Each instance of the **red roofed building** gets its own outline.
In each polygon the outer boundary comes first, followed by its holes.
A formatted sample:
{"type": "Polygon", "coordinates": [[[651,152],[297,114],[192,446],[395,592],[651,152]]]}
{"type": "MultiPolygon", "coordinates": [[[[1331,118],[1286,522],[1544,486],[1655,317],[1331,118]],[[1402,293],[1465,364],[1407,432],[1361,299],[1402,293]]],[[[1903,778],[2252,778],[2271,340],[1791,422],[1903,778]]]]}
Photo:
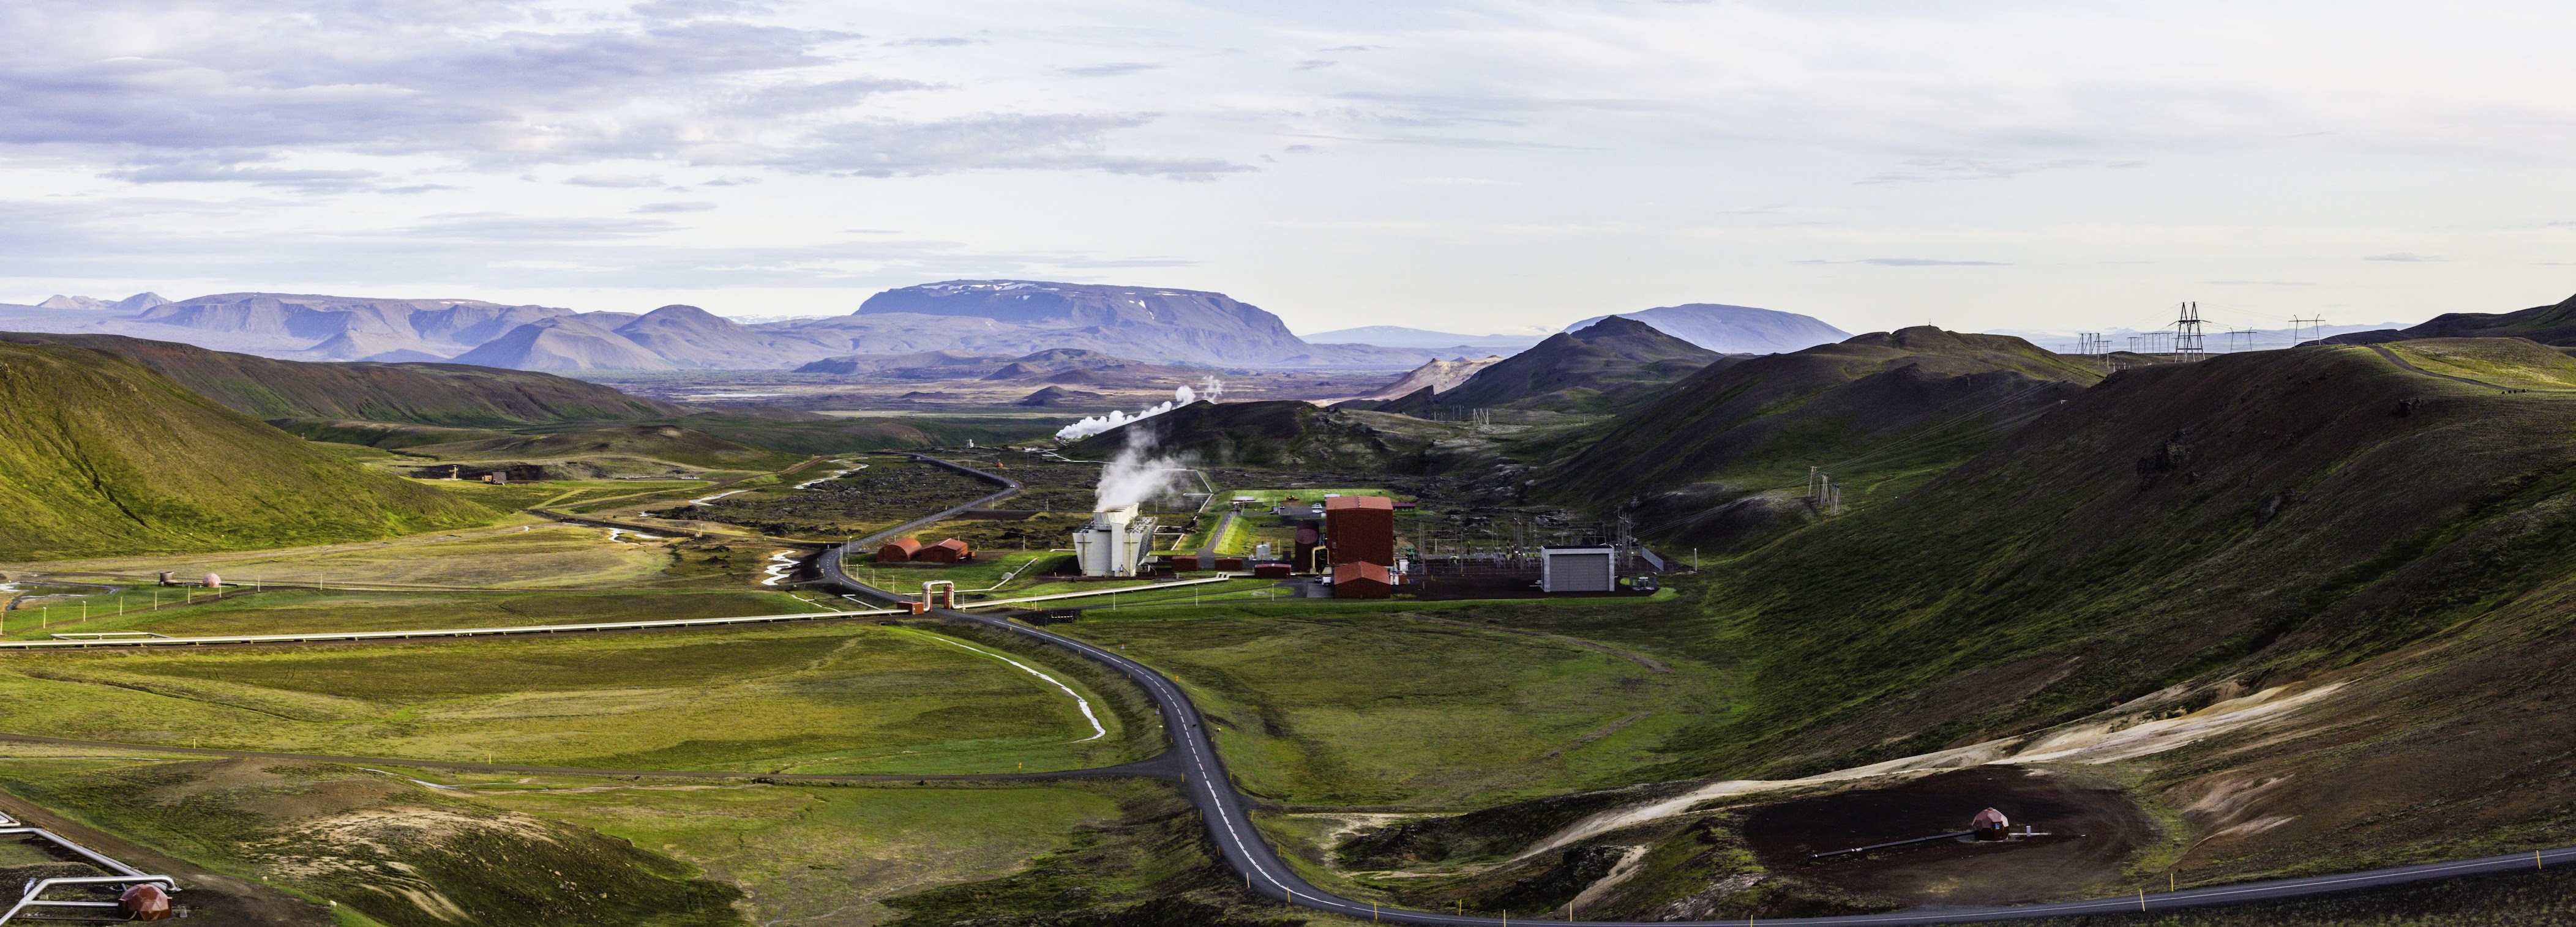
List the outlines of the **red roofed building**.
{"type": "Polygon", "coordinates": [[[921,543],[915,538],[898,538],[881,546],[877,553],[877,561],[883,563],[898,563],[911,561],[922,549],[921,543]]]}
{"type": "Polygon", "coordinates": [[[1333,598],[1390,598],[1393,590],[1392,578],[1387,568],[1378,564],[1363,562],[1336,564],[1332,569],[1333,598]]]}
{"type": "Polygon", "coordinates": [[[971,551],[967,543],[957,538],[949,538],[922,548],[914,557],[916,561],[950,564],[971,560],[971,551]]]}
{"type": "Polygon", "coordinates": [[[1325,500],[1325,539],[1330,552],[1328,562],[1336,566],[1354,562],[1376,564],[1383,568],[1395,563],[1395,525],[1393,500],[1380,496],[1338,495],[1325,500]]]}

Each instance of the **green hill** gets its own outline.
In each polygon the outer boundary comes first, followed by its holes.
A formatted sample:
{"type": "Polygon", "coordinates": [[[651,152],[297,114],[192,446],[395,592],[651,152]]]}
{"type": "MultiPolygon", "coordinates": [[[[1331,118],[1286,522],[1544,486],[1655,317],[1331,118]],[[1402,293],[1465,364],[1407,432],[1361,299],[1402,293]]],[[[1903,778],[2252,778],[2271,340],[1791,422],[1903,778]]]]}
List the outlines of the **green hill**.
{"type": "MultiPolygon", "coordinates": [[[[2565,734],[2576,727],[2576,619],[2576,441],[2576,391],[2511,392],[2407,369],[2366,346],[2320,346],[2116,372],[1914,492],[1795,532],[1676,583],[1679,600],[1607,610],[1487,608],[1477,620],[1601,641],[1719,670],[1729,711],[1693,722],[1655,746],[1662,761],[1601,777],[1603,787],[1662,780],[1724,794],[1711,780],[1780,779],[1911,757],[1911,768],[2024,773],[2106,785],[2154,818],[2154,838],[2118,861],[2127,880],[2188,886],[2509,853],[2576,841],[2576,759],[2565,734]]],[[[1653,842],[1639,874],[1595,910],[1643,920],[1745,868],[1726,856],[1732,798],[1713,797],[1664,822],[1599,834],[1580,853],[1653,842]]],[[[1516,847],[1603,806],[1652,796],[1594,793],[1405,824],[1380,835],[1458,860],[1440,841],[1500,834],[1516,847]]],[[[2514,343],[2450,341],[2386,344],[2402,357],[2446,359],[2514,384],[2576,383],[2576,361],[2514,343]]],[[[1734,916],[1821,913],[1794,900],[1804,870],[1773,869],[1780,883],[1728,899],[1734,916]]],[[[1553,851],[1481,883],[1499,893],[1556,860],[1553,851]]],[[[1990,800],[2048,828],[2070,810],[2010,802],[1990,800]]]]}
{"type": "MultiPolygon", "coordinates": [[[[2575,680],[2539,669],[2576,660],[2565,604],[2576,592],[2576,393],[2506,393],[2405,371],[2364,347],[2319,347],[2141,368],[2116,374],[1964,465],[1902,498],[1814,526],[1711,571],[1688,620],[1638,632],[1693,642],[1749,680],[1740,711],[1678,740],[1683,752],[1662,774],[1747,776],[1810,772],[1932,751],[2091,716],[2113,729],[2273,686],[2346,688],[2293,734],[2273,732],[2265,749],[2196,755],[2161,781],[2187,801],[2189,779],[2252,766],[2312,779],[2259,806],[2311,801],[2301,812],[2379,839],[2407,834],[2407,822],[2373,818],[2372,810],[2477,793],[2480,804],[2449,813],[2526,823],[2576,806],[2528,792],[2576,771],[2576,754],[2528,740],[2576,720],[2575,680]],[[2341,788],[2379,790],[2374,801],[2325,810],[2312,803],[2341,788]],[[2438,745],[2477,737],[2513,745],[2472,757],[2438,745]],[[2378,739],[2386,755],[2355,752],[2378,739]]],[[[2533,378],[2576,376],[2576,362],[2553,358],[2533,378]]],[[[2320,835],[2305,821],[2279,836],[2320,835]]]]}
{"type": "Polygon", "coordinates": [[[1423,456],[1440,427],[1396,415],[1323,408],[1304,401],[1270,401],[1219,403],[1202,401],[1096,435],[1071,445],[1066,453],[1090,459],[1106,459],[1119,453],[1136,433],[1150,435],[1154,453],[1186,457],[1205,466],[1295,467],[1304,469],[1379,472],[1417,472],[1425,466],[1423,456]]]}
{"type": "Polygon", "coordinates": [[[1605,411],[1631,404],[1684,377],[1730,358],[1666,334],[1644,323],[1613,315],[1578,331],[1554,334],[1534,347],[1484,368],[1449,391],[1435,395],[1429,387],[1380,406],[1375,411],[1409,414],[1426,412],[1435,407],[1455,409],[1498,407],[1560,411],[1605,411]]]}
{"type": "Polygon", "coordinates": [[[686,414],[679,406],[625,394],[612,388],[544,373],[440,363],[295,362],[121,336],[6,333],[0,341],[73,345],[128,357],[236,411],[262,420],[295,418],[352,419],[479,427],[581,420],[625,420],[663,418],[686,414]]]}
{"type": "Polygon", "coordinates": [[[2576,295],[2562,302],[2503,313],[2447,313],[2406,329],[2356,332],[2325,339],[2331,343],[2366,343],[2421,339],[2517,337],[2552,346],[2576,346],[2576,295]]]}
{"type": "Polygon", "coordinates": [[[128,553],[258,548],[369,539],[481,523],[495,514],[479,506],[394,477],[370,473],[339,457],[215,403],[125,356],[60,345],[0,343],[0,492],[10,516],[0,528],[0,559],[23,561],[128,553]]]}
{"type": "Polygon", "coordinates": [[[1542,491],[1585,506],[1608,507],[1635,500],[1642,506],[1642,527],[1651,535],[1698,542],[1719,542],[1757,537],[1789,497],[1803,494],[1809,467],[1822,467],[1844,484],[1846,507],[1893,496],[1974,456],[2032,417],[2084,391],[2102,372],[2008,336],[1966,334],[1916,327],[1705,369],[1612,422],[1595,427],[1542,479],[1542,491]]]}

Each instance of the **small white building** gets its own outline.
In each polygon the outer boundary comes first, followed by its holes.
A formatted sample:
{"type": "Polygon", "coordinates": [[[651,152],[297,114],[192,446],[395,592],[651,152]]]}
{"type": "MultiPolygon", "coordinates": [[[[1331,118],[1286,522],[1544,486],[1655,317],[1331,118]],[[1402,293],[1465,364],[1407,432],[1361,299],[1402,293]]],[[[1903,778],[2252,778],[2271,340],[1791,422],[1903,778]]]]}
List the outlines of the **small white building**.
{"type": "Polygon", "coordinates": [[[1138,505],[1128,505],[1120,508],[1096,513],[1089,523],[1073,533],[1073,545],[1083,576],[1133,577],[1152,548],[1152,533],[1156,522],[1154,518],[1138,516],[1138,505]]]}
{"type": "Polygon", "coordinates": [[[1571,592],[1611,592],[1616,590],[1615,549],[1610,547],[1545,547],[1540,550],[1541,584],[1543,590],[1550,593],[1571,592]]]}

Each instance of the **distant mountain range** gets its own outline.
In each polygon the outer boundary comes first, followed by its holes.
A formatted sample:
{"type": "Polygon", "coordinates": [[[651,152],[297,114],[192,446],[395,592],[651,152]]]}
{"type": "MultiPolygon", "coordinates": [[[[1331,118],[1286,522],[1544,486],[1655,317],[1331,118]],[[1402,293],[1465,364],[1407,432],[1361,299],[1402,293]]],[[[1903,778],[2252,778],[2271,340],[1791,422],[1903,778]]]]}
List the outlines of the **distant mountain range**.
{"type": "Polygon", "coordinates": [[[1015,357],[1058,348],[1088,350],[1153,363],[1232,368],[1404,369],[1431,360],[1437,352],[1359,344],[1314,344],[1293,335],[1276,315],[1223,294],[1174,289],[986,279],[929,284],[879,292],[847,316],[741,324],[693,306],[670,304],[648,313],[594,312],[463,299],[392,299],[270,293],[229,293],[172,301],[147,293],[116,301],[58,295],[37,306],[0,306],[0,330],[123,335],[292,360],[439,361],[544,371],[732,369],[787,369],[834,357],[954,351],[1015,357]]]}
{"type": "MultiPolygon", "coordinates": [[[[1474,336],[1395,326],[1370,326],[1297,337],[1277,315],[1219,293],[1161,288],[1007,280],[960,280],[899,288],[874,294],[849,315],[744,324],[691,305],[673,304],[640,314],[461,299],[370,298],[255,292],[215,294],[174,301],[146,292],[115,301],[59,294],[35,306],[0,306],[0,330],[128,336],[291,360],[444,361],[509,369],[567,372],[594,370],[783,370],[835,359],[944,352],[1015,358],[1053,349],[1089,351],[1151,364],[1240,369],[1399,370],[1425,363],[1515,353],[1539,340],[1525,336],[1474,336]]],[[[1714,303],[1647,309],[1631,316],[1675,337],[1721,353],[1771,353],[1842,339],[1843,333],[1807,316],[1714,303]]]]}
{"type": "MultiPolygon", "coordinates": [[[[1792,352],[1822,344],[1840,343],[1852,335],[1807,315],[1723,304],[1692,303],[1617,314],[1621,317],[1645,323],[1658,330],[1711,351],[1728,354],[1767,354],[1792,352]]],[[[1595,316],[1565,327],[1569,333],[1592,325],[1609,316],[1595,316]]]]}

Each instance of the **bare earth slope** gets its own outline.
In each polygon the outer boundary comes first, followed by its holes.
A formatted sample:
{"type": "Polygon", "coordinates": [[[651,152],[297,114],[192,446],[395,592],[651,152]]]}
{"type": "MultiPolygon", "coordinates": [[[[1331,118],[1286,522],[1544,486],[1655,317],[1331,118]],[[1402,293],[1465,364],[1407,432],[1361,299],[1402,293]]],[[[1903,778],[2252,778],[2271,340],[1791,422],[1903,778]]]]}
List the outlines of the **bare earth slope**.
{"type": "Polygon", "coordinates": [[[0,502],[12,515],[0,525],[0,559],[23,561],[115,553],[235,549],[346,541],[475,524],[493,516],[487,509],[390,476],[372,473],[196,394],[129,358],[61,345],[0,344],[0,459],[0,502]]]}

